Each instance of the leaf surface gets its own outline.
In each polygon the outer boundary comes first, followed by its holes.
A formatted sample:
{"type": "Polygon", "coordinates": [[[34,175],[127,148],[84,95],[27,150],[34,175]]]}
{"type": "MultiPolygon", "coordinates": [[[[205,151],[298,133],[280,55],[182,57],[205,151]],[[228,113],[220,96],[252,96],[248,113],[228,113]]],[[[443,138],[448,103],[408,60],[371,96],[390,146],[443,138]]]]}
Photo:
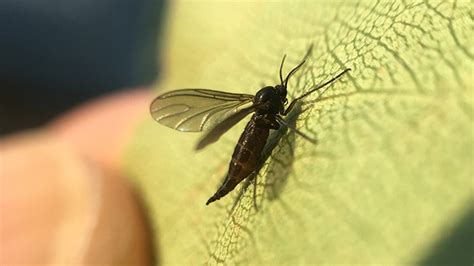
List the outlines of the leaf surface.
{"type": "Polygon", "coordinates": [[[290,100],[349,67],[353,70],[331,86],[320,99],[316,94],[307,98],[293,119],[298,129],[317,139],[316,145],[292,133],[283,130],[273,132],[274,147],[258,175],[256,187],[240,185],[226,197],[206,207],[205,202],[216,191],[226,173],[229,160],[244,123],[224,135],[220,141],[199,153],[192,151],[200,134],[177,132],[159,125],[150,116],[139,129],[127,156],[127,167],[142,192],[148,206],[161,262],[165,265],[204,264],[333,264],[418,263],[428,260],[438,245],[472,212],[473,142],[473,87],[474,31],[472,7],[470,1],[369,1],[213,2],[195,2],[177,1],[172,5],[165,53],[168,58],[167,78],[159,83],[157,93],[180,88],[197,87],[254,94],[263,85],[277,85],[279,64],[283,55],[287,54],[285,72],[297,65],[312,44],[313,48],[305,65],[288,83],[290,100]]]}

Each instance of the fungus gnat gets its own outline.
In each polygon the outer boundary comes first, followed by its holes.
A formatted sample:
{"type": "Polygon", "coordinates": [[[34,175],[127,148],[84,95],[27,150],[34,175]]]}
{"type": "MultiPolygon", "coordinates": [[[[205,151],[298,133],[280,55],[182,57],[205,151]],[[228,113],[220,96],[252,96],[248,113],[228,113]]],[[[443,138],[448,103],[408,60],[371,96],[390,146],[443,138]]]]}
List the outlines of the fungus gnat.
{"type": "Polygon", "coordinates": [[[316,86],[311,90],[296,98],[285,108],[288,102],[287,97],[287,87],[289,78],[304,64],[305,60],[292,69],[283,80],[282,70],[286,55],[281,62],[279,73],[280,77],[280,84],[273,86],[266,86],[259,90],[255,95],[231,93],[205,89],[183,89],[171,91],[163,94],[154,99],[150,107],[151,114],[155,120],[161,124],[179,131],[188,132],[197,132],[209,129],[198,143],[195,150],[199,150],[216,141],[227,131],[248,115],[253,114],[240,137],[233,153],[226,178],[215,194],[205,203],[207,205],[221,198],[230,192],[243,180],[255,171],[259,159],[268,137],[270,129],[278,130],[280,126],[285,126],[306,139],[312,140],[297,129],[286,123],[282,117],[288,114],[298,101],[333,82],[349,71],[349,67],[328,81],[316,86]]]}

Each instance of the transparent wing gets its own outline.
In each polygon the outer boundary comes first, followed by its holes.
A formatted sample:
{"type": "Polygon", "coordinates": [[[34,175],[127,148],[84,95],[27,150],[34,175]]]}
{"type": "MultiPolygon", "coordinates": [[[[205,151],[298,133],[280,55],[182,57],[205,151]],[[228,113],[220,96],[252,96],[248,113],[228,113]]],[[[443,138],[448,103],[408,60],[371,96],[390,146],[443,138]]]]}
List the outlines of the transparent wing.
{"type": "Polygon", "coordinates": [[[227,117],[223,120],[217,124],[211,129],[205,133],[204,137],[199,141],[196,147],[196,151],[202,149],[208,145],[215,142],[226,132],[249,114],[255,111],[255,109],[260,105],[254,105],[241,109],[240,110],[227,117]]]}
{"type": "Polygon", "coordinates": [[[150,111],[153,118],[161,124],[179,131],[192,132],[196,132],[205,130],[225,119],[243,108],[252,101],[254,95],[244,94],[239,94],[203,89],[182,89],[168,92],[159,96],[153,100],[150,106],[150,111]]]}

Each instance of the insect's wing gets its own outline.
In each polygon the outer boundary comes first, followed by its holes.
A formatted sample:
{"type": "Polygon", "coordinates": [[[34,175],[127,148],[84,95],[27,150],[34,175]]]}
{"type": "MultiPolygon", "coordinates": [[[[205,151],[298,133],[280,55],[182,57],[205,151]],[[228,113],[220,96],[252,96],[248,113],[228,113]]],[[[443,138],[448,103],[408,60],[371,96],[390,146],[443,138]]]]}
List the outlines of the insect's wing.
{"type": "Polygon", "coordinates": [[[255,111],[255,109],[260,105],[252,105],[252,106],[242,109],[235,113],[234,113],[219,123],[209,131],[205,133],[204,137],[199,141],[196,147],[196,150],[199,150],[215,142],[226,132],[241,120],[251,113],[255,111]]]}
{"type": "Polygon", "coordinates": [[[251,102],[254,96],[247,94],[239,94],[203,89],[184,89],[182,90],[171,91],[161,95],[154,99],[150,106],[150,112],[154,119],[161,124],[179,131],[192,132],[196,132],[205,130],[216,124],[235,113],[239,112],[247,104],[251,102]]]}

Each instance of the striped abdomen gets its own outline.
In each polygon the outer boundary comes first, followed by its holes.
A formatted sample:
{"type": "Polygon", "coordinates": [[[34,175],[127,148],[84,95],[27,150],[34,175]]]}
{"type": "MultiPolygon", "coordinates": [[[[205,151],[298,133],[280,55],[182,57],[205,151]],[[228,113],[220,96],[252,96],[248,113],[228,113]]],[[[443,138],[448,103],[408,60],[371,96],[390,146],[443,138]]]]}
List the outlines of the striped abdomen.
{"type": "Polygon", "coordinates": [[[251,174],[255,170],[263,149],[266,143],[269,133],[270,127],[265,122],[261,116],[254,114],[241,135],[239,140],[234,150],[227,175],[223,183],[216,193],[207,201],[206,205],[221,198],[234,189],[236,185],[251,174]]]}

